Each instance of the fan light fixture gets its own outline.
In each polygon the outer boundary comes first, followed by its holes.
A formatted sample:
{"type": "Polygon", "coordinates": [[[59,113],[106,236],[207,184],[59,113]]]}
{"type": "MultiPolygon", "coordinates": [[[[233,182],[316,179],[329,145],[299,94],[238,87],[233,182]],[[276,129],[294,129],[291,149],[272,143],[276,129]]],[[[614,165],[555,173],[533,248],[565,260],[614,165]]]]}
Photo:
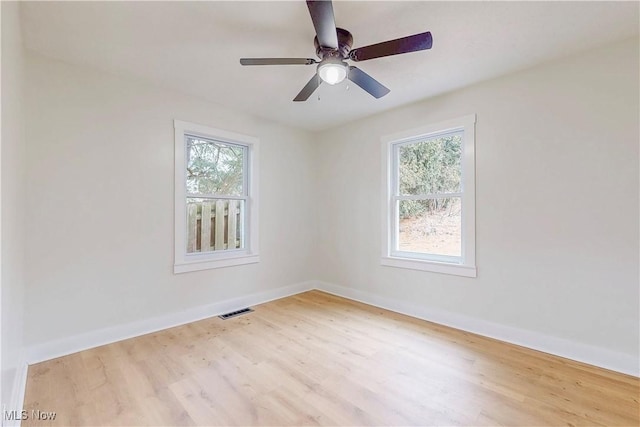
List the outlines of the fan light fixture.
{"type": "Polygon", "coordinates": [[[353,37],[349,31],[343,28],[336,27],[332,0],[305,0],[316,34],[313,41],[316,54],[320,61],[313,58],[240,58],[240,64],[244,66],[283,65],[317,65],[316,72],[292,101],[296,102],[305,101],[324,83],[335,85],[347,79],[377,99],[386,95],[391,91],[379,82],[356,66],[348,65],[346,61],[362,62],[368,60],[431,49],[433,41],[429,31],[352,49],[353,37]]]}
{"type": "Polygon", "coordinates": [[[337,84],[343,81],[347,77],[348,71],[348,65],[342,61],[336,60],[324,59],[319,65],[317,70],[318,74],[323,81],[331,85],[337,84]]]}

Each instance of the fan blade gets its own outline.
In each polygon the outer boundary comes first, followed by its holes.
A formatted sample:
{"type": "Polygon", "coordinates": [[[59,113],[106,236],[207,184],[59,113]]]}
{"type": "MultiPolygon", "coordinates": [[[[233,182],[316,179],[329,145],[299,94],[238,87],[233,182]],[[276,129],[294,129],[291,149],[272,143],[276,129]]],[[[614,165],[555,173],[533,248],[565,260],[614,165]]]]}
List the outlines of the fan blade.
{"type": "Polygon", "coordinates": [[[349,57],[355,61],[362,61],[382,57],[412,52],[430,49],[432,46],[432,36],[430,32],[426,32],[384,42],[354,49],[350,51],[349,57]]]}
{"type": "Polygon", "coordinates": [[[350,66],[348,78],[357,85],[376,98],[380,98],[384,96],[391,91],[376,80],[363,71],[356,67],[350,66]]]}
{"type": "Polygon", "coordinates": [[[293,101],[299,102],[300,101],[306,101],[311,95],[320,85],[321,81],[318,75],[314,73],[314,75],[311,79],[294,99],[293,101]]]}
{"type": "Polygon", "coordinates": [[[336,49],[338,48],[338,40],[332,4],[331,0],[307,0],[307,4],[320,46],[327,48],[336,49]]]}
{"type": "Polygon", "coordinates": [[[240,64],[245,66],[258,65],[309,65],[314,64],[318,61],[308,58],[240,58],[240,64]]]}

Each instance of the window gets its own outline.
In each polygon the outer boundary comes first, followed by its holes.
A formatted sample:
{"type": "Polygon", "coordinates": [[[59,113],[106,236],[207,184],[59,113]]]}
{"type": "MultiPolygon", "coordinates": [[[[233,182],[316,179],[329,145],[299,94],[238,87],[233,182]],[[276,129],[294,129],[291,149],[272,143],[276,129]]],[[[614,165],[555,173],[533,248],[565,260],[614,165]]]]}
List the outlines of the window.
{"type": "Polygon", "coordinates": [[[176,120],[174,124],[175,132],[175,255],[174,274],[184,272],[258,262],[257,179],[257,160],[258,142],[256,138],[176,120]]]}
{"type": "Polygon", "coordinates": [[[475,133],[475,115],[472,115],[389,136],[383,138],[385,165],[385,185],[387,192],[384,208],[384,234],[382,265],[400,267],[466,276],[476,278],[475,253],[475,163],[474,159],[475,133]]]}

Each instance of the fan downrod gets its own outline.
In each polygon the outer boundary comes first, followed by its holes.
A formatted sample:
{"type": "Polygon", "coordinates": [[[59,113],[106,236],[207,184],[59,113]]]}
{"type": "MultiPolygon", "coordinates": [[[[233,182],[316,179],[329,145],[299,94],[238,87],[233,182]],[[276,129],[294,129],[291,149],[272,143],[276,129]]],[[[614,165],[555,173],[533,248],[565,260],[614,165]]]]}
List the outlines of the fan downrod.
{"type": "Polygon", "coordinates": [[[348,59],[353,43],[353,38],[350,32],[341,28],[336,28],[336,30],[338,41],[338,49],[336,50],[320,46],[317,36],[314,37],[314,45],[316,49],[316,54],[321,60],[325,58],[332,57],[344,59],[348,59]]]}

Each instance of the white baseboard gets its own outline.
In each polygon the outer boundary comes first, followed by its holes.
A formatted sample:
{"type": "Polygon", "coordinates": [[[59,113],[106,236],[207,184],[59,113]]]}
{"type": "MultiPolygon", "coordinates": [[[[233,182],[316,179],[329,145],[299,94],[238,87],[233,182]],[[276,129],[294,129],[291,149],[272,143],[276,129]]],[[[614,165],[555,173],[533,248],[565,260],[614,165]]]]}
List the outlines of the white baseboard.
{"type": "MultiPolygon", "coordinates": [[[[32,364],[107,344],[200,320],[245,307],[259,304],[314,289],[432,322],[529,348],[611,370],[639,377],[640,373],[639,361],[633,356],[536,332],[503,325],[443,310],[421,306],[408,302],[392,299],[356,289],[319,281],[309,281],[293,285],[270,290],[194,308],[180,312],[127,324],[116,326],[39,344],[28,349],[27,356],[28,363],[32,364]]],[[[26,363],[23,375],[25,383],[26,379],[26,363]]],[[[24,395],[24,383],[21,394],[24,395]]]]}
{"type": "Polygon", "coordinates": [[[630,355],[613,351],[606,349],[551,336],[536,332],[503,325],[447,311],[421,306],[408,302],[392,299],[356,289],[319,281],[312,282],[316,289],[342,297],[354,300],[385,309],[454,328],[518,345],[580,362],[638,377],[640,376],[640,363],[638,359],[630,355]]]}
{"type": "Polygon", "coordinates": [[[179,312],[126,324],[119,325],[47,342],[29,347],[27,353],[28,364],[33,364],[96,347],[178,326],[236,310],[245,307],[260,304],[313,289],[314,282],[303,282],[297,284],[264,291],[207,305],[192,308],[179,312]]]}
{"type": "Polygon", "coordinates": [[[1,421],[2,427],[19,427],[21,424],[22,413],[26,388],[28,365],[23,358],[16,369],[12,390],[8,407],[3,407],[2,410],[3,411],[1,421]],[[11,419],[5,419],[12,414],[11,419]]]}

